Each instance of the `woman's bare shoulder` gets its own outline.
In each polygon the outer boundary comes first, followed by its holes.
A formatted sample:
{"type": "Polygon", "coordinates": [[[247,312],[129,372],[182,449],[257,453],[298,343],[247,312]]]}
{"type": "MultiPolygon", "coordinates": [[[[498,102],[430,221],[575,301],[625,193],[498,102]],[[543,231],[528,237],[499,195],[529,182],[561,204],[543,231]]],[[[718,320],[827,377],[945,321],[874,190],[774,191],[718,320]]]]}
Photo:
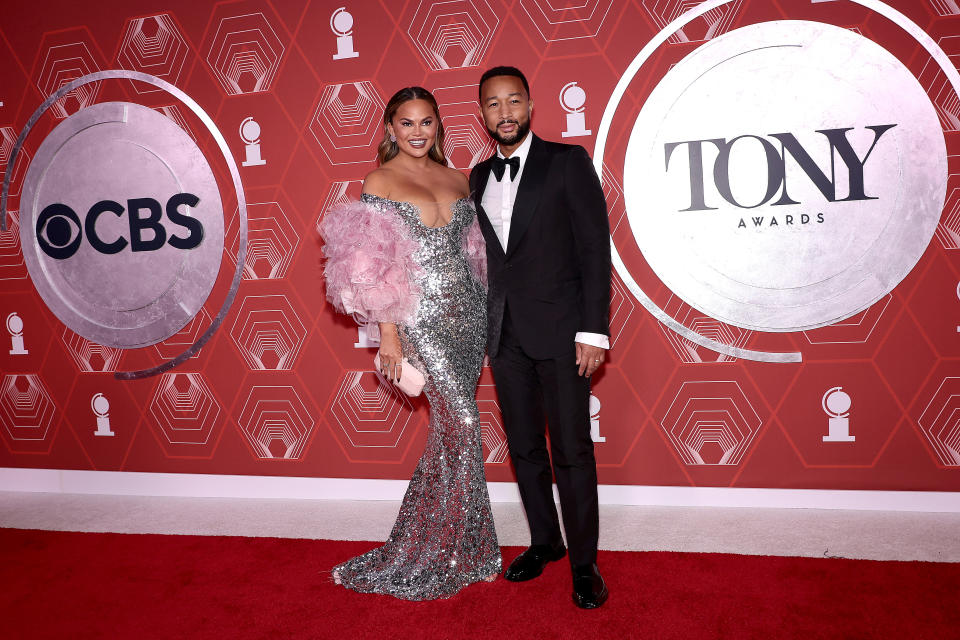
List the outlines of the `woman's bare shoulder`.
{"type": "Polygon", "coordinates": [[[388,168],[380,167],[367,174],[364,180],[363,185],[362,192],[373,195],[385,198],[389,198],[393,189],[395,177],[393,171],[388,168]]]}
{"type": "Polygon", "coordinates": [[[450,167],[444,167],[444,179],[449,180],[449,184],[461,194],[467,194],[469,191],[469,181],[466,175],[460,170],[450,167]]]}

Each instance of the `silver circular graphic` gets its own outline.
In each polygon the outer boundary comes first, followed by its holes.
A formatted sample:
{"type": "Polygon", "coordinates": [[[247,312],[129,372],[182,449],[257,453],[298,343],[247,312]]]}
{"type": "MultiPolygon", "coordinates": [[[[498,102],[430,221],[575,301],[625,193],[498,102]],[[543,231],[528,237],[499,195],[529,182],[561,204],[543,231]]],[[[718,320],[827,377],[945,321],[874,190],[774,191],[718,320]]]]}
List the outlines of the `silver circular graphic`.
{"type": "Polygon", "coordinates": [[[6,324],[8,331],[12,334],[17,335],[21,333],[24,327],[24,323],[17,313],[13,312],[7,316],[6,324]]]}
{"type": "Polygon", "coordinates": [[[260,125],[251,117],[247,117],[242,121],[239,132],[242,138],[247,144],[253,144],[259,141],[261,130],[260,125]]]}
{"type": "Polygon", "coordinates": [[[575,82],[571,82],[564,86],[560,92],[560,101],[561,105],[566,111],[573,112],[581,111],[586,101],[586,92],[575,82]]]}
{"type": "Polygon", "coordinates": [[[79,111],[63,121],[44,139],[25,177],[21,208],[21,245],[32,280],[48,307],[71,330],[95,343],[122,348],[141,347],[159,342],[176,333],[198,312],[209,295],[219,271],[223,248],[223,206],[213,172],[196,143],[175,123],[161,113],[134,103],[101,103],[79,111]],[[41,246],[38,237],[52,247],[78,247],[67,257],[51,257],[41,246]],[[50,205],[66,205],[75,215],[41,217],[50,205]],[[93,247],[90,230],[101,243],[124,248],[105,252],[93,247]],[[95,204],[110,200],[117,206],[91,217],[95,204]],[[197,197],[195,206],[170,200],[181,193],[197,197]],[[197,246],[178,249],[191,237],[195,241],[197,232],[203,234],[197,246]],[[196,221],[184,225],[184,216],[196,221]]]}
{"type": "Polygon", "coordinates": [[[331,26],[334,32],[342,36],[350,33],[354,23],[352,14],[346,11],[345,6],[337,9],[331,17],[331,26]]]}
{"type": "Polygon", "coordinates": [[[105,396],[101,393],[96,393],[91,399],[91,408],[96,415],[105,416],[108,414],[110,406],[109,402],[105,396]]]}
{"type": "MultiPolygon", "coordinates": [[[[605,183],[605,157],[613,119],[618,110],[630,84],[654,53],[677,31],[715,9],[730,4],[734,0],[705,0],[697,6],[683,13],[664,26],[654,37],[643,46],[626,68],[613,91],[604,109],[597,132],[593,158],[595,169],[605,183]]],[[[732,357],[764,362],[802,362],[802,354],[798,352],[775,352],[751,350],[722,343],[700,334],[677,321],[654,302],[632,276],[622,259],[614,242],[611,237],[611,255],[613,267],[627,288],[644,308],[655,318],[667,328],[695,344],[732,357]]],[[[854,4],[860,5],[882,16],[903,30],[927,51],[946,77],[955,95],[960,95],[960,74],[950,58],[923,28],[882,0],[849,0],[854,4]]]]}
{"type": "Polygon", "coordinates": [[[853,32],[827,24],[801,21],[776,21],[739,28],[704,44],[671,69],[650,95],[636,119],[627,150],[624,171],[626,209],[635,241],[654,272],[675,294],[700,311],[732,325],[770,332],[797,331],[828,325],[861,311],[891,291],[917,263],[935,232],[945,198],[947,172],[945,143],[935,108],[910,70],[881,46],[853,32]],[[851,185],[862,171],[864,198],[851,185]]]}
{"type": "Polygon", "coordinates": [[[831,389],[823,396],[822,401],[823,406],[826,412],[838,417],[848,412],[852,404],[850,396],[845,392],[843,392],[841,387],[836,387],[831,389]]]}

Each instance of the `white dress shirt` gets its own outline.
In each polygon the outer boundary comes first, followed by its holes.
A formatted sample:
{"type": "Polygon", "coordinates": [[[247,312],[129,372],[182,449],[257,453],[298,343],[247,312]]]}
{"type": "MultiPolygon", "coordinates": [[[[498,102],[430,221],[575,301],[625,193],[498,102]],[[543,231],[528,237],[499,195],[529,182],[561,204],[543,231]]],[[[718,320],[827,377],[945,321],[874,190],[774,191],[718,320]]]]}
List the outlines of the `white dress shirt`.
{"type": "MultiPolygon", "coordinates": [[[[510,168],[505,170],[499,181],[491,170],[481,201],[482,205],[502,247],[506,250],[508,242],[516,193],[523,175],[526,160],[534,136],[528,133],[524,140],[510,157],[519,157],[520,167],[514,179],[510,180],[510,168]]],[[[587,332],[578,332],[575,337],[575,341],[609,350],[609,339],[607,335],[587,332]]],[[[506,158],[497,146],[497,157],[506,158]]]]}

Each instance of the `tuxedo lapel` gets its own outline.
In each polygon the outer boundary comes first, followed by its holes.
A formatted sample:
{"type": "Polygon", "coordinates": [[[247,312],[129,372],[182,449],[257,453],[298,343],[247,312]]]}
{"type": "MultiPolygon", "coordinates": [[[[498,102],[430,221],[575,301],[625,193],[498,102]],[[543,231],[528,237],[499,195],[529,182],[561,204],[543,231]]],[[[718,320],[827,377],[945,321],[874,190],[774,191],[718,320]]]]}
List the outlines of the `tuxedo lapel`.
{"type": "Polygon", "coordinates": [[[483,207],[482,200],[491,170],[491,159],[488,159],[476,165],[471,176],[472,178],[476,175],[475,182],[472,186],[474,201],[478,216],[478,222],[488,247],[494,247],[496,252],[504,256],[504,250],[499,240],[486,212],[483,207]]]}
{"type": "Polygon", "coordinates": [[[515,198],[506,252],[508,256],[515,250],[518,243],[527,229],[535,213],[547,177],[550,159],[543,141],[532,133],[533,137],[515,198]]]}

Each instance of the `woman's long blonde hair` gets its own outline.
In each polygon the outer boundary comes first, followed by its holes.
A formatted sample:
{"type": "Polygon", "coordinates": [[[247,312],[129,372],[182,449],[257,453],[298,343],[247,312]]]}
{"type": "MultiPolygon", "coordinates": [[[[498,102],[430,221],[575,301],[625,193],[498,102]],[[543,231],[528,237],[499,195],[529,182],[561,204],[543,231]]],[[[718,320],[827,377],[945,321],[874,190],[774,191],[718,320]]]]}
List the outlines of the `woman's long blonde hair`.
{"type": "Polygon", "coordinates": [[[418,99],[425,100],[432,108],[437,119],[438,127],[435,141],[428,153],[429,158],[442,165],[446,165],[446,159],[443,151],[444,129],[436,100],[428,90],[418,86],[402,88],[392,96],[385,108],[383,117],[384,131],[383,138],[378,148],[378,163],[381,165],[396,156],[399,152],[398,144],[390,139],[390,134],[386,124],[390,124],[399,107],[406,102],[418,99]]]}

